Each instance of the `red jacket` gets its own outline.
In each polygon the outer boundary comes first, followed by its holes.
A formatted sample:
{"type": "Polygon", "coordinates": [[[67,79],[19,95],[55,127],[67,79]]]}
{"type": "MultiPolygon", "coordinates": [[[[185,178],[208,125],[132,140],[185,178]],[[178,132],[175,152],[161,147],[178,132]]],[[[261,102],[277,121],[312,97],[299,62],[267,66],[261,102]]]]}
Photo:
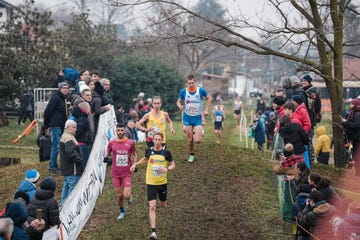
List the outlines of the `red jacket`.
{"type": "Polygon", "coordinates": [[[299,105],[295,111],[291,116],[291,121],[298,124],[304,129],[306,133],[309,133],[311,129],[311,123],[310,118],[305,105],[304,103],[303,103],[299,105]]]}

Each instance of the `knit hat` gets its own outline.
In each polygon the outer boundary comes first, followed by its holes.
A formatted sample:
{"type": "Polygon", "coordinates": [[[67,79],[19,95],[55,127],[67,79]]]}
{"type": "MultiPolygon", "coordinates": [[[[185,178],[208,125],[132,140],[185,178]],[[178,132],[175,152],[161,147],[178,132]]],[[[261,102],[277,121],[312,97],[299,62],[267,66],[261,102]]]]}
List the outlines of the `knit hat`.
{"type": "Polygon", "coordinates": [[[312,80],[312,77],[308,74],[307,74],[302,77],[303,82],[304,80],[308,82],[310,84],[312,80]]]}
{"type": "Polygon", "coordinates": [[[294,154],[293,147],[293,145],[289,143],[285,145],[283,151],[283,153],[286,158],[294,154]]]}
{"type": "Polygon", "coordinates": [[[279,106],[283,106],[281,105],[285,104],[285,100],[284,97],[280,96],[276,96],[275,98],[274,96],[273,103],[274,103],[278,105],[279,106]]]}
{"type": "Polygon", "coordinates": [[[39,172],[35,169],[31,169],[27,171],[25,175],[25,180],[29,181],[33,183],[37,182],[39,180],[40,176],[39,172]]]}
{"type": "Polygon", "coordinates": [[[295,101],[296,103],[300,105],[301,104],[305,101],[304,100],[302,96],[298,95],[295,95],[291,97],[291,100],[295,101]]]}
{"type": "Polygon", "coordinates": [[[26,192],[22,191],[17,191],[14,196],[14,200],[15,202],[17,201],[21,201],[21,199],[24,200],[24,201],[26,205],[24,206],[27,206],[30,202],[30,198],[28,194],[26,192]]]}
{"type": "Polygon", "coordinates": [[[40,188],[46,190],[50,190],[55,191],[56,187],[56,183],[54,178],[50,176],[51,177],[48,177],[44,178],[40,184],[40,188]]]}
{"type": "Polygon", "coordinates": [[[78,85],[79,87],[79,91],[82,95],[82,92],[86,89],[90,90],[89,86],[87,85],[86,85],[85,81],[79,81],[78,85]]]}
{"type": "Polygon", "coordinates": [[[69,89],[69,84],[66,82],[61,82],[58,84],[58,88],[60,89],[64,87],[68,87],[69,89]]]}

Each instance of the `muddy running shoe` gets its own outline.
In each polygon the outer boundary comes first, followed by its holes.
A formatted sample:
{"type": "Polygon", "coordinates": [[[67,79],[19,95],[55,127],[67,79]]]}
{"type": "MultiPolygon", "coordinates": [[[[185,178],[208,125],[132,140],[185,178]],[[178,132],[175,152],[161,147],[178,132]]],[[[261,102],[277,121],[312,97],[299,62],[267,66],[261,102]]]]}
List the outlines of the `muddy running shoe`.
{"type": "Polygon", "coordinates": [[[149,238],[149,240],[157,240],[157,236],[156,232],[152,232],[149,238]]]}
{"type": "Polygon", "coordinates": [[[129,205],[132,204],[133,200],[132,195],[129,200],[128,198],[127,201],[129,205]]]}
{"type": "Polygon", "coordinates": [[[192,162],[191,163],[194,161],[194,155],[192,153],[189,157],[188,162],[192,162]]]}
{"type": "Polygon", "coordinates": [[[118,215],[118,220],[120,220],[124,219],[125,215],[125,210],[124,212],[120,212],[119,217],[118,215]]]}

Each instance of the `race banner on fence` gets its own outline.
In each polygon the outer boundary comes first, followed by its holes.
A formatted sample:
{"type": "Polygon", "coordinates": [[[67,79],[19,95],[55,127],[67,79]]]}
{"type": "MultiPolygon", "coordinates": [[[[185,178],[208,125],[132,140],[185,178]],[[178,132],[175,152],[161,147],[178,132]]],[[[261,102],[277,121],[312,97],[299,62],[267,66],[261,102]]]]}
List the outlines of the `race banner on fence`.
{"type": "Polygon", "coordinates": [[[101,115],[100,116],[97,133],[85,170],[82,176],[74,189],[64,203],[60,210],[60,218],[61,222],[60,229],[60,238],[65,240],[70,239],[76,239],[79,235],[82,229],[91,215],[96,203],[98,197],[102,191],[106,173],[106,163],[103,163],[103,159],[106,155],[108,142],[116,136],[115,131],[116,128],[115,123],[115,114],[112,106],[111,110],[101,115]]]}

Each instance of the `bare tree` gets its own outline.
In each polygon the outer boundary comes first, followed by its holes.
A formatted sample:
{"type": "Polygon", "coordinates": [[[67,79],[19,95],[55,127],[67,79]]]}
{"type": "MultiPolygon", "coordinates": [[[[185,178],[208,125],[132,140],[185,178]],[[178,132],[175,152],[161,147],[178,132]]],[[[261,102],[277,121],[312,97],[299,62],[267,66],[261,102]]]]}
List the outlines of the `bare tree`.
{"type": "Polygon", "coordinates": [[[277,21],[262,21],[255,23],[251,21],[239,11],[238,16],[233,16],[228,10],[228,18],[224,21],[218,21],[210,16],[203,15],[186,6],[178,1],[166,0],[130,0],[126,2],[121,2],[114,0],[108,0],[111,5],[120,7],[141,6],[149,8],[161,5],[167,5],[171,10],[158,24],[171,21],[178,32],[182,34],[182,43],[197,43],[207,41],[212,41],[229,47],[234,46],[248,50],[261,55],[274,55],[298,63],[300,67],[305,67],[323,78],[329,91],[332,108],[332,114],[334,141],[335,166],[342,167],[346,165],[343,143],[343,131],[340,117],[343,107],[343,61],[344,15],[350,8],[351,0],[304,0],[300,1],[294,0],[287,1],[273,0],[267,0],[266,8],[271,8],[272,12],[276,13],[277,21]],[[205,28],[195,32],[190,30],[190,26],[186,25],[186,22],[176,21],[181,18],[194,18],[210,26],[210,29],[205,28]],[[284,43],[278,47],[270,45],[275,39],[284,43]],[[252,37],[246,30],[250,29],[261,38],[252,37]],[[214,34],[220,32],[226,32],[225,38],[222,34],[214,34]]]}

